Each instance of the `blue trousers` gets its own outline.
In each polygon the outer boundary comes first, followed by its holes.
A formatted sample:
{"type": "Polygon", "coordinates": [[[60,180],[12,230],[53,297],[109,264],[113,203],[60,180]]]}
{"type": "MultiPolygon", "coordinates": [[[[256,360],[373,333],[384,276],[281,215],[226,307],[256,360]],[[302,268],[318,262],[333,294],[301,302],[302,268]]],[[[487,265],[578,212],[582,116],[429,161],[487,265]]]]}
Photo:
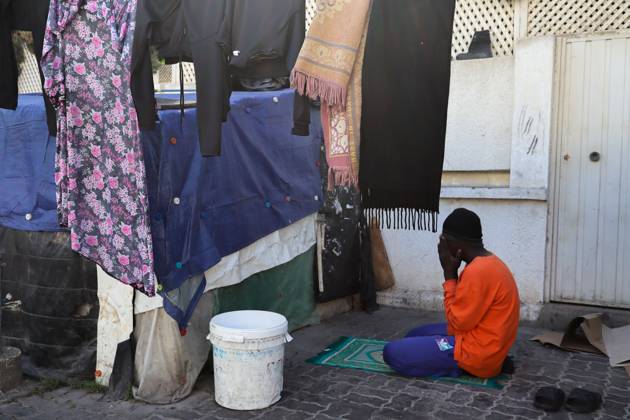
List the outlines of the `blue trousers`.
{"type": "Polygon", "coordinates": [[[443,323],[422,326],[410,331],[404,339],[393,341],[385,346],[383,356],[386,363],[399,374],[409,377],[439,377],[444,376],[457,377],[463,373],[454,359],[455,337],[447,335],[447,325],[443,323]]]}

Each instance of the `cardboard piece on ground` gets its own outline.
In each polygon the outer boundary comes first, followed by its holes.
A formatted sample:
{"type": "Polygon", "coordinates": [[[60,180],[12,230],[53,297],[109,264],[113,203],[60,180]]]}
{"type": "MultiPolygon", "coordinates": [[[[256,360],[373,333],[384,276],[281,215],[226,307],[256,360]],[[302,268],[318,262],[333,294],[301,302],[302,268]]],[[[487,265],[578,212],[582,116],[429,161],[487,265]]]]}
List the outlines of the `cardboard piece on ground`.
{"type": "Polygon", "coordinates": [[[630,325],[618,328],[610,328],[602,323],[602,314],[594,313],[574,318],[569,324],[564,332],[546,332],[531,339],[544,344],[549,344],[570,351],[580,351],[594,353],[602,353],[608,356],[612,367],[624,367],[630,377],[630,325]],[[581,327],[583,335],[577,330],[581,327]]]}
{"type": "Polygon", "coordinates": [[[590,314],[574,318],[569,324],[564,332],[546,332],[533,338],[534,341],[538,341],[543,344],[548,344],[570,351],[580,351],[599,354],[605,352],[601,331],[601,314],[590,314]],[[578,328],[582,326],[583,335],[579,333],[578,328]]]}
{"type": "Polygon", "coordinates": [[[617,367],[620,366],[626,366],[626,371],[630,366],[630,325],[618,328],[610,328],[604,325],[602,328],[602,333],[608,357],[609,357],[611,366],[617,367]]]}
{"type": "Polygon", "coordinates": [[[590,314],[580,317],[584,319],[581,325],[583,331],[589,343],[598,350],[602,353],[607,354],[607,348],[604,341],[602,334],[602,328],[605,327],[602,322],[601,314],[597,313],[595,314],[590,314]]]}

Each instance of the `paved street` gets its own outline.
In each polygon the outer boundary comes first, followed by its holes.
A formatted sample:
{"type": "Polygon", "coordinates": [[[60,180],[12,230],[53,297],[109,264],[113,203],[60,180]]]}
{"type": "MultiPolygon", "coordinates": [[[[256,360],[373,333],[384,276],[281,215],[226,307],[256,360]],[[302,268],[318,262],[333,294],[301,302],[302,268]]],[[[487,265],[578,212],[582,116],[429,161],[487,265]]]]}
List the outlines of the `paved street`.
{"type": "Polygon", "coordinates": [[[233,412],[217,406],[213,400],[211,375],[206,374],[201,378],[193,395],[180,403],[164,406],[153,406],[132,401],[105,402],[102,395],[65,387],[45,392],[41,390],[41,384],[29,380],[22,388],[0,396],[0,419],[24,418],[45,420],[106,418],[129,419],[278,419],[472,419],[531,419],[542,418],[565,419],[630,419],[630,380],[623,369],[610,369],[606,357],[571,353],[544,347],[528,340],[541,330],[529,325],[521,326],[519,339],[512,352],[517,370],[505,388],[499,391],[453,384],[408,379],[358,371],[309,365],[303,361],[316,354],[340,336],[345,335],[390,339],[402,336],[406,331],[419,324],[440,321],[442,314],[398,309],[383,308],[374,314],[352,313],[336,317],[329,321],[294,333],[295,340],[287,346],[285,394],[281,402],[269,409],[258,412],[233,412]],[[567,392],[578,386],[603,393],[604,407],[594,415],[571,415],[565,411],[549,416],[533,408],[531,401],[537,387],[556,384],[567,392]]]}

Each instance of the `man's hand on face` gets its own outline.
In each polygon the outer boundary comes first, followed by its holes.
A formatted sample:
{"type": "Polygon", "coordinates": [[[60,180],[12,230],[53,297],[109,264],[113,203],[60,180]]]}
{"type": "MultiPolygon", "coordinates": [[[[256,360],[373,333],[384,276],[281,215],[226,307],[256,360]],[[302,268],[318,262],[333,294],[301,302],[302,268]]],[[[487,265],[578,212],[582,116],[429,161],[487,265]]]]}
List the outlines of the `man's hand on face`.
{"type": "Polygon", "coordinates": [[[446,238],[441,234],[440,239],[438,246],[438,253],[439,257],[444,273],[445,280],[458,279],[458,271],[462,261],[461,257],[462,253],[461,249],[457,251],[457,255],[453,256],[450,251],[448,245],[446,238]]]}

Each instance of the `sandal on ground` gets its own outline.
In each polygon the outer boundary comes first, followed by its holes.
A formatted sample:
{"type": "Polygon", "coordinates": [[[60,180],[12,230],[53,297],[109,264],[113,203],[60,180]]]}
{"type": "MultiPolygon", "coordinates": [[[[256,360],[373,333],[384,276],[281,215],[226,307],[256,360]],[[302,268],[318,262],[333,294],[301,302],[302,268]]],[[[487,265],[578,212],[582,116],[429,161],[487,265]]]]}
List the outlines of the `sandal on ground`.
{"type": "Polygon", "coordinates": [[[565,399],[565,393],[561,389],[554,387],[547,386],[541,388],[536,392],[534,400],[534,406],[545,411],[551,412],[555,412],[560,410],[564,403],[565,399]]]}
{"type": "Polygon", "coordinates": [[[566,406],[567,410],[577,413],[591,413],[598,410],[601,406],[602,402],[602,396],[598,393],[579,388],[575,388],[570,393],[567,399],[566,406]]]}

